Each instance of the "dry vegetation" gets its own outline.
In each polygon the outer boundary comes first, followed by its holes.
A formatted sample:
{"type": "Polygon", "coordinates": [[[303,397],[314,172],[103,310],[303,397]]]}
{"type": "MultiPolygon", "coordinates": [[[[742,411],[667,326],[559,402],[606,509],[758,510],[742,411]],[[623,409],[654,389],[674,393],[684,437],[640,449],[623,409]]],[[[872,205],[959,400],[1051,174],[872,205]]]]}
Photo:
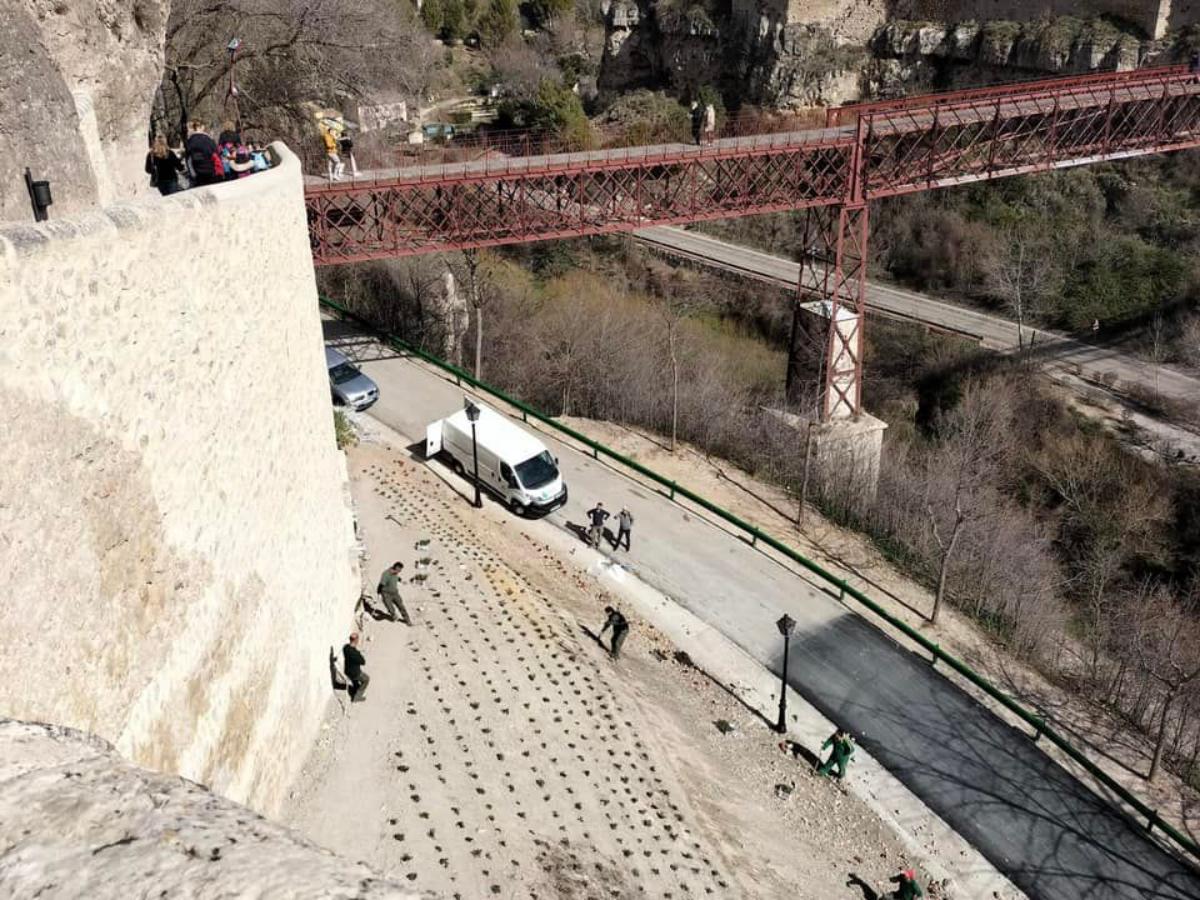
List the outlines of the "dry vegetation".
{"type": "MultiPolygon", "coordinates": [[[[993,639],[1143,736],[1147,754],[1195,783],[1200,780],[1200,632],[1195,606],[1200,548],[1200,479],[1141,462],[1063,405],[1035,369],[1020,362],[1002,362],[912,327],[874,323],[868,355],[867,407],[890,423],[877,500],[864,509],[853,487],[819,497],[826,513],[869,534],[888,557],[981,623],[993,639]]],[[[804,474],[804,442],[764,409],[786,407],[782,384],[791,314],[785,295],[676,268],[649,258],[623,239],[596,239],[589,245],[546,244],[480,258],[475,274],[486,297],[481,362],[487,379],[553,414],[604,419],[650,429],[669,447],[672,435],[796,491],[804,474]]],[[[445,311],[434,298],[446,265],[468,279],[467,261],[458,255],[331,271],[324,287],[379,322],[427,348],[445,346],[445,311]]],[[[458,340],[469,368],[475,355],[477,315],[458,340]]],[[[804,384],[797,411],[810,409],[814,384],[804,384]]]]}

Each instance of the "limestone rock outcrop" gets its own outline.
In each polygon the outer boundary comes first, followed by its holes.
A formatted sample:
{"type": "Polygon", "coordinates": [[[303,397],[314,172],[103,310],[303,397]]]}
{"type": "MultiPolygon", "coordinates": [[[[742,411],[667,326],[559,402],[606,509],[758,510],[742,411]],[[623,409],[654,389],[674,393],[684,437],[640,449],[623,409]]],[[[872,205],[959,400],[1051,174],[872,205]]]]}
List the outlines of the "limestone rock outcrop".
{"type": "Polygon", "coordinates": [[[365,900],[416,900],[416,895],[361,863],[350,862],[321,849],[294,832],[186,780],[133,766],[117,755],[111,745],[94,735],[57,726],[0,719],[0,896],[121,900],[149,896],[180,897],[361,898],[365,900]]]}
{"type": "Polygon", "coordinates": [[[9,162],[0,173],[0,221],[32,219],[23,172],[28,165],[34,178],[50,180],[54,198],[51,215],[55,218],[147,190],[143,168],[151,103],[160,78],[163,47],[169,0],[17,0],[6,5],[4,26],[0,32],[0,116],[0,155],[9,162]]]}

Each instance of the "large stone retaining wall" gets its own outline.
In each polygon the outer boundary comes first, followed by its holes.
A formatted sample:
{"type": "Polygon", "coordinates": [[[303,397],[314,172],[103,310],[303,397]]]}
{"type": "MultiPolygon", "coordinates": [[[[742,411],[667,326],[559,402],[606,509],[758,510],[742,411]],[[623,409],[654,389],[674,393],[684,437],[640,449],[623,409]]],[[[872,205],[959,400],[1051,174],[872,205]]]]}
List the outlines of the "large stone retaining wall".
{"type": "Polygon", "coordinates": [[[267,813],[273,811],[305,758],[330,695],[328,649],[343,642],[360,583],[343,456],[336,450],[298,161],[278,144],[281,166],[234,183],[99,210],[68,221],[0,227],[0,567],[4,575],[0,620],[0,715],[46,721],[96,732],[137,763],[186,776],[267,813]]]}

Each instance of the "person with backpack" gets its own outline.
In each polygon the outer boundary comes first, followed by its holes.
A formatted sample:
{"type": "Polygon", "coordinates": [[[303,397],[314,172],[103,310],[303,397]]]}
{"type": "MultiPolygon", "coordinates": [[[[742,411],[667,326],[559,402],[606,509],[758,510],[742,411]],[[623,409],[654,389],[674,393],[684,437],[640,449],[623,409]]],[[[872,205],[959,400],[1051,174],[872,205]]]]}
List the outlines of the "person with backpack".
{"type": "Polygon", "coordinates": [[[204,186],[218,183],[224,179],[224,168],[217,145],[206,131],[202,122],[193,121],[188,124],[189,135],[185,144],[189,169],[191,173],[193,186],[204,186]]]}
{"type": "Polygon", "coordinates": [[[151,177],[150,185],[158,189],[161,195],[166,196],[180,191],[179,175],[184,167],[182,161],[168,146],[165,136],[159,134],[154,137],[152,146],[146,157],[145,170],[151,177]]]}

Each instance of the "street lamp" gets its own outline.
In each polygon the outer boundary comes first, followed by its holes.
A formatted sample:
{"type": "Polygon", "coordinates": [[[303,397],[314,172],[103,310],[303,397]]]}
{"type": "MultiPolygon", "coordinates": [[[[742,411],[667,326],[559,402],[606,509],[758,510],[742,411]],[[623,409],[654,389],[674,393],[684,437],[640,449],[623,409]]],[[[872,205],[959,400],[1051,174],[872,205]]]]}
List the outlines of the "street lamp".
{"type": "Polygon", "coordinates": [[[480,416],[480,409],[468,398],[464,398],[464,407],[466,415],[471,425],[475,492],[474,497],[474,504],[475,508],[481,508],[482,504],[480,491],[476,429],[476,425],[480,416]]]}
{"type": "Polygon", "coordinates": [[[226,48],[229,54],[229,81],[226,102],[232,99],[234,106],[234,116],[236,127],[239,133],[241,129],[240,108],[238,96],[238,90],[235,79],[235,71],[236,57],[241,47],[242,43],[239,38],[235,36],[228,43],[226,48]]]}
{"type": "Polygon", "coordinates": [[[782,734],[786,732],[786,708],[788,661],[790,636],[794,629],[796,622],[785,613],[776,623],[778,629],[784,638],[784,651],[781,681],[781,689],[778,720],[775,727],[776,732],[782,734]]]}

